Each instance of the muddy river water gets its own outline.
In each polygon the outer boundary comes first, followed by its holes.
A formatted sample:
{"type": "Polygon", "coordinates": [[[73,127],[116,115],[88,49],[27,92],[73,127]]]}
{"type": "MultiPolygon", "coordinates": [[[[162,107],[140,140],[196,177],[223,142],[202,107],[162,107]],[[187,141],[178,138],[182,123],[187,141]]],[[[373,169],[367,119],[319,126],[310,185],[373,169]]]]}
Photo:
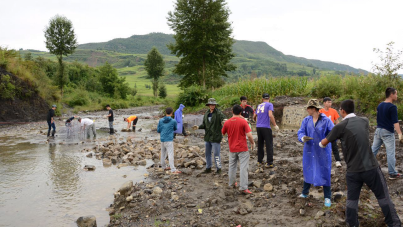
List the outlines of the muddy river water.
{"type": "MultiPolygon", "coordinates": [[[[101,160],[86,157],[86,153],[79,152],[85,148],[90,148],[95,146],[98,142],[84,140],[77,135],[79,124],[75,121],[75,129],[73,138],[67,138],[66,130],[62,120],[57,126],[57,137],[52,141],[46,142],[46,135],[39,134],[40,130],[46,132],[47,125],[45,121],[27,125],[10,126],[5,128],[0,128],[0,226],[77,226],[75,222],[79,216],[92,215],[96,216],[98,226],[103,226],[109,223],[108,207],[113,201],[113,193],[117,191],[122,184],[129,180],[136,182],[144,179],[143,175],[147,172],[144,166],[135,167],[129,166],[120,168],[116,166],[104,167],[101,160]],[[86,165],[95,165],[96,171],[87,171],[82,168],[86,165]]],[[[118,137],[134,136],[136,140],[159,136],[155,132],[151,134],[151,127],[157,120],[140,119],[136,129],[142,128],[142,132],[130,133],[118,133],[118,137]]],[[[103,139],[110,135],[98,128],[102,127],[108,127],[108,122],[99,115],[89,115],[90,119],[95,119],[97,131],[97,139],[103,139]]],[[[127,125],[119,118],[115,123],[115,129],[119,130],[127,125]]],[[[141,117],[158,114],[154,112],[134,113],[141,117]]],[[[151,160],[148,165],[152,164],[151,160]]]]}

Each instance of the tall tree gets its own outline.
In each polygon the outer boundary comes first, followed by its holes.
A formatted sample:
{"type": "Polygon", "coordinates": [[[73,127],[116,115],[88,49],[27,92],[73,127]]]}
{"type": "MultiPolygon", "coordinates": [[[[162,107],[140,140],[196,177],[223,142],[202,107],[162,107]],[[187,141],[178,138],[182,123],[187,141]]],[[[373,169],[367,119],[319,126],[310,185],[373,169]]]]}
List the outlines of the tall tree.
{"type": "Polygon", "coordinates": [[[45,34],[46,42],[45,40],[46,47],[50,53],[55,54],[58,60],[59,66],[57,77],[57,83],[61,91],[61,95],[63,98],[63,87],[66,83],[68,78],[65,72],[65,67],[63,61],[63,56],[68,56],[69,54],[73,54],[78,45],[75,33],[73,27],[72,23],[70,20],[63,16],[56,15],[56,16],[50,19],[49,24],[45,29],[45,34]]]}
{"type": "Polygon", "coordinates": [[[217,82],[222,77],[227,77],[226,71],[232,71],[237,68],[229,61],[235,56],[232,51],[232,46],[235,40],[231,37],[232,31],[231,24],[228,20],[230,12],[226,4],[225,0],[177,0],[174,11],[168,13],[168,24],[175,33],[174,37],[175,41],[167,46],[171,53],[181,58],[178,64],[175,66],[174,73],[185,76],[181,79],[179,87],[184,88],[196,84],[205,87],[214,87],[218,85],[217,82]]]}
{"type": "Polygon", "coordinates": [[[157,49],[157,48],[153,47],[151,51],[148,54],[144,64],[148,75],[148,78],[152,79],[152,83],[153,93],[156,98],[159,85],[158,87],[160,77],[164,76],[164,71],[165,63],[162,56],[157,49]]]}

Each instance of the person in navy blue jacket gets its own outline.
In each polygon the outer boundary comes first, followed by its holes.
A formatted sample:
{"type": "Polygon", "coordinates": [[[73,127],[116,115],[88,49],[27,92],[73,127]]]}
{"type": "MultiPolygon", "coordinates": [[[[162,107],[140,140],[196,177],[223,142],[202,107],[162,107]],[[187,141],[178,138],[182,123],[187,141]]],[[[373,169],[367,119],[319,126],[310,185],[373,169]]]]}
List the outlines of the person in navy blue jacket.
{"type": "Polygon", "coordinates": [[[164,118],[160,119],[158,124],[157,131],[160,135],[161,147],[161,165],[164,170],[171,170],[172,175],[173,174],[177,174],[181,173],[180,171],[176,170],[174,163],[174,152],[173,143],[174,131],[177,130],[177,121],[172,118],[173,110],[171,107],[167,107],[169,108],[166,108],[166,115],[164,118]],[[170,167],[166,167],[165,159],[168,156],[170,167]]]}

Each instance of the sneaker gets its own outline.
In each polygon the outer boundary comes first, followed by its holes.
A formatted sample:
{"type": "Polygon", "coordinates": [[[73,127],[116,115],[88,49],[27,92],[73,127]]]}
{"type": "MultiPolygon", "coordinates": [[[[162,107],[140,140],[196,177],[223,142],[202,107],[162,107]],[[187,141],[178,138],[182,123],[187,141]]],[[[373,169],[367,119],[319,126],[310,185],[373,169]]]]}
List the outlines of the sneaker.
{"type": "Polygon", "coordinates": [[[260,162],[259,162],[258,161],[256,166],[259,167],[260,167],[264,164],[260,162]]]}
{"type": "Polygon", "coordinates": [[[274,168],[274,164],[272,164],[266,163],[265,167],[268,168],[274,168]]]}
{"type": "Polygon", "coordinates": [[[299,198],[307,198],[308,196],[309,195],[301,194],[300,193],[299,198]]]}
{"type": "Polygon", "coordinates": [[[177,174],[175,175],[180,174],[182,173],[182,172],[178,170],[175,171],[170,173],[173,174],[177,174]]]}
{"type": "Polygon", "coordinates": [[[330,207],[331,205],[331,200],[329,198],[325,198],[325,200],[324,204],[326,207],[330,207]]]}
{"type": "Polygon", "coordinates": [[[400,174],[399,173],[395,174],[389,174],[389,179],[392,180],[398,179],[402,179],[404,177],[400,174]]]}
{"type": "Polygon", "coordinates": [[[243,190],[242,193],[245,194],[252,194],[252,192],[247,189],[245,190],[243,190]]]}
{"type": "Polygon", "coordinates": [[[340,161],[336,161],[336,164],[335,164],[337,168],[343,167],[342,166],[342,165],[340,161]]]}
{"type": "Polygon", "coordinates": [[[219,174],[221,174],[221,169],[217,169],[216,173],[219,174]]]}
{"type": "Polygon", "coordinates": [[[237,188],[237,184],[238,185],[236,181],[233,185],[229,186],[229,187],[233,188],[237,188]]]}

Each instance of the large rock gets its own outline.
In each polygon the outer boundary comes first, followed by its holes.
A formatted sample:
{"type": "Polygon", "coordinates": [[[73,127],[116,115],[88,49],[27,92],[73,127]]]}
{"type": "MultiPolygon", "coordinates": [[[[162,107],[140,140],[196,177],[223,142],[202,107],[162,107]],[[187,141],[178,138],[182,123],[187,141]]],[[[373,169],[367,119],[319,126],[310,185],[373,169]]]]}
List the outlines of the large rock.
{"type": "Polygon", "coordinates": [[[97,168],[93,165],[85,165],[84,169],[89,171],[93,171],[97,168]]]}
{"type": "Polygon", "coordinates": [[[272,184],[268,183],[264,185],[264,190],[269,192],[273,190],[273,188],[272,184]]]}
{"type": "Polygon", "coordinates": [[[133,181],[131,180],[127,182],[122,185],[118,191],[119,191],[121,195],[123,195],[130,191],[131,191],[131,190],[133,186],[133,181]]]}
{"type": "Polygon", "coordinates": [[[96,221],[96,217],[92,215],[87,216],[79,217],[76,222],[78,227],[97,227],[96,221]]]}
{"type": "Polygon", "coordinates": [[[162,189],[159,187],[157,186],[153,188],[153,192],[154,194],[159,195],[162,193],[162,189]]]}

